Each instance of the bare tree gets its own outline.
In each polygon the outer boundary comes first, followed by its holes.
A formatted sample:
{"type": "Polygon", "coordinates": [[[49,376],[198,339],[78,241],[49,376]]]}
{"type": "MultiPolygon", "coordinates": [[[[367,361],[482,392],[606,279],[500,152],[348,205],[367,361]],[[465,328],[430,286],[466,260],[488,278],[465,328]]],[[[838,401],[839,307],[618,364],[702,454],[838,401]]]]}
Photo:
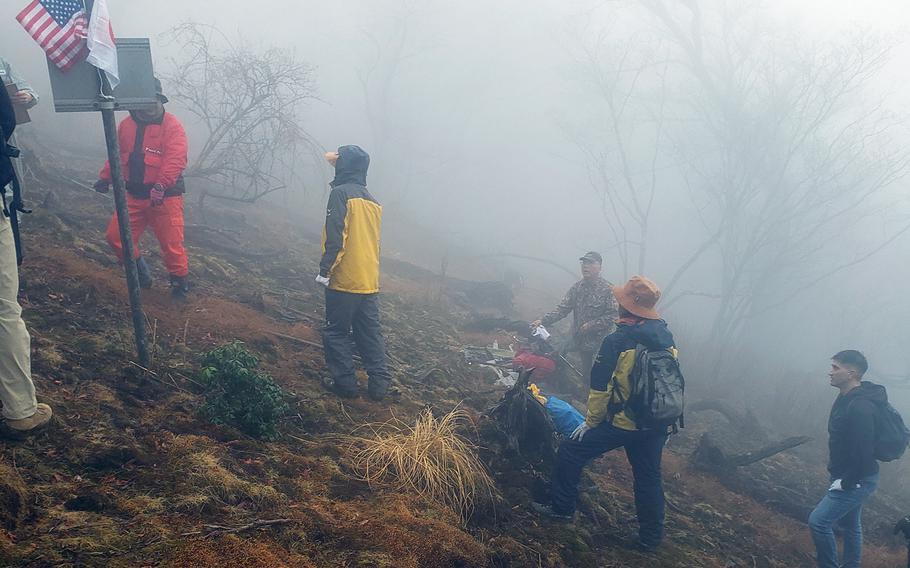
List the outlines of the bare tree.
{"type": "MultiPolygon", "coordinates": [[[[417,138],[421,129],[426,127],[425,118],[421,121],[421,128],[415,128],[418,116],[411,107],[423,105],[423,89],[414,89],[418,76],[414,73],[445,40],[433,27],[446,19],[438,13],[448,5],[436,0],[397,0],[383,4],[376,4],[374,17],[369,28],[362,31],[365,50],[355,69],[363,98],[364,111],[371,135],[370,151],[376,159],[371,162],[371,177],[385,181],[383,187],[384,203],[398,209],[408,197],[415,183],[429,174],[456,162],[455,158],[438,153],[434,145],[417,138]]],[[[448,136],[456,135],[450,130],[448,136]]]]}
{"type": "Polygon", "coordinates": [[[669,154],[665,136],[668,62],[662,42],[643,37],[625,41],[612,41],[610,33],[600,32],[590,41],[582,41],[578,61],[586,84],[599,103],[599,119],[588,125],[596,134],[577,132],[572,135],[585,160],[589,183],[601,201],[601,208],[612,239],[605,251],[615,253],[619,258],[624,277],[645,272],[651,221],[660,184],[660,178],[669,154]]]}
{"type": "MultiPolygon", "coordinates": [[[[910,152],[896,141],[904,121],[888,112],[882,101],[870,102],[862,95],[889,59],[890,45],[877,39],[855,38],[825,46],[808,46],[796,38],[781,36],[762,21],[762,12],[743,2],[641,0],[646,12],[656,23],[661,35],[670,37],[669,67],[647,66],[648,58],[633,53],[648,46],[630,42],[607,62],[613,75],[599,71],[606,67],[602,62],[588,72],[601,86],[614,126],[630,99],[651,107],[652,130],[672,143],[677,159],[673,175],[690,188],[692,228],[701,227],[702,237],[693,239],[690,249],[666,281],[664,309],[685,297],[698,296],[717,302],[709,342],[721,345],[736,342],[751,319],[793,300],[800,293],[873,256],[910,229],[906,217],[882,228],[883,214],[896,203],[888,191],[910,171],[910,152]],[[710,258],[721,267],[713,287],[683,290],[694,269],[710,258]],[[614,80],[620,72],[626,75],[625,81],[614,80]],[[653,85],[663,85],[655,98],[653,85]]],[[[653,203],[654,184],[625,175],[627,148],[638,147],[635,133],[607,125],[609,151],[618,156],[619,183],[604,181],[606,200],[620,204],[612,214],[627,224],[616,236],[628,240],[628,223],[636,224],[636,247],[645,248],[648,208],[637,205],[653,203]]],[[[720,376],[724,350],[718,348],[711,375],[720,376]]],[[[596,155],[588,160],[594,171],[609,171],[596,155]]],[[[645,172],[658,173],[657,159],[645,172]]]]}
{"type": "Polygon", "coordinates": [[[185,172],[186,177],[203,181],[200,194],[200,207],[207,197],[249,203],[287,187],[290,183],[303,184],[296,174],[300,152],[308,152],[316,148],[303,127],[301,113],[307,101],[315,98],[313,70],[290,51],[276,48],[258,51],[241,41],[233,43],[214,27],[196,23],[184,23],[169,31],[168,37],[180,46],[180,57],[172,60],[172,72],[164,76],[171,97],[197,118],[205,133],[205,138],[185,172]]]}
{"type": "MultiPolygon", "coordinates": [[[[877,39],[856,38],[817,49],[774,35],[746,5],[718,3],[711,13],[704,13],[698,0],[686,0],[674,14],[663,1],[645,0],[645,5],[675,40],[695,93],[689,103],[700,129],[694,137],[712,151],[693,151],[692,134],[676,145],[687,158],[687,175],[698,183],[698,199],[712,212],[707,242],[716,243],[723,269],[716,294],[719,301],[710,340],[735,338],[752,317],[791,301],[797,294],[874,255],[910,229],[906,219],[870,238],[865,248],[856,249],[857,236],[895,202],[886,192],[910,172],[910,152],[895,140],[904,122],[885,110],[883,102],[866,103],[861,96],[889,59],[890,45],[877,39]]],[[[724,362],[719,357],[715,370],[724,362]]]]}
{"type": "Polygon", "coordinates": [[[394,104],[401,97],[396,91],[409,61],[421,55],[425,51],[415,46],[415,29],[419,30],[418,21],[422,12],[421,3],[413,0],[402,0],[395,4],[385,17],[388,21],[381,29],[387,29],[386,33],[379,35],[372,30],[363,30],[363,36],[369,46],[369,50],[357,68],[357,75],[363,96],[365,113],[372,137],[372,151],[378,159],[374,161],[374,175],[396,180],[392,188],[387,188],[393,201],[401,199],[406,195],[414,177],[414,160],[405,158],[404,149],[412,151],[416,145],[409,140],[408,125],[401,123],[403,117],[409,114],[395,111],[394,104]]]}

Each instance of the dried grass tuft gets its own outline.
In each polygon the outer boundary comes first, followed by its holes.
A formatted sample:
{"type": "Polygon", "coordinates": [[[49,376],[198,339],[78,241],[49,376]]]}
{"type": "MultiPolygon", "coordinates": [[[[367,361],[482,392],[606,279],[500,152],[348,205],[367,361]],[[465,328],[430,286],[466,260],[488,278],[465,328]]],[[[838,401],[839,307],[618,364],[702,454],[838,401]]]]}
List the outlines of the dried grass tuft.
{"type": "Polygon", "coordinates": [[[457,408],[437,419],[428,408],[420,414],[412,426],[396,418],[386,423],[365,426],[373,431],[371,437],[355,436],[344,440],[347,455],[357,476],[371,485],[384,483],[394,486],[397,490],[413,492],[449,507],[467,521],[479,500],[488,498],[492,499],[494,483],[477,455],[473,444],[457,431],[470,421],[469,413],[457,408]]]}

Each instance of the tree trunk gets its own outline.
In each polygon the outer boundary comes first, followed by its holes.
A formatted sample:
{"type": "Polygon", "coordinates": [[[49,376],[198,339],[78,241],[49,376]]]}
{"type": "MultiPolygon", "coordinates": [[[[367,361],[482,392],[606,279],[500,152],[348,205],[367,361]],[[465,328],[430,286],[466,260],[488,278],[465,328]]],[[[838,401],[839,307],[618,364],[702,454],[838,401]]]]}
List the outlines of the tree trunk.
{"type": "Polygon", "coordinates": [[[802,445],[811,440],[809,436],[796,436],[770,443],[756,450],[735,454],[730,454],[716,443],[710,433],[705,433],[702,437],[692,459],[694,464],[701,469],[718,473],[725,473],[737,468],[752,464],[792,448],[802,445]]]}

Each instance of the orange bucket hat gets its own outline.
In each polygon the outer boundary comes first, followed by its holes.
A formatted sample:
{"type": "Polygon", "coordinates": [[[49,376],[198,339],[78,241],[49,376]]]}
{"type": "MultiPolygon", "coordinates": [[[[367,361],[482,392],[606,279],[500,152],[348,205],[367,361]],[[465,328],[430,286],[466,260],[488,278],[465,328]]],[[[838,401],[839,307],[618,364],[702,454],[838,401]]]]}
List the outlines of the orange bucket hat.
{"type": "Polygon", "coordinates": [[[612,290],[615,298],[621,306],[634,315],[647,319],[661,319],[655,307],[661,296],[660,290],[654,282],[644,276],[633,276],[624,286],[613,286],[612,290]]]}

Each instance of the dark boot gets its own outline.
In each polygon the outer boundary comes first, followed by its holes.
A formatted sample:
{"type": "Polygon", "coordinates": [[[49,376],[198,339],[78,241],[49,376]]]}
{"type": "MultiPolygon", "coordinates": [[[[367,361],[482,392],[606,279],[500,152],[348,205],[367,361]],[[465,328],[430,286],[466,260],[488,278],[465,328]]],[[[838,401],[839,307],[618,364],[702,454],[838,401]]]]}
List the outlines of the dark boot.
{"type": "Polygon", "coordinates": [[[352,399],[359,398],[359,394],[356,389],[351,390],[340,388],[336,383],[333,378],[327,376],[322,378],[322,385],[328,390],[337,396],[348,399],[352,399]]]}
{"type": "Polygon", "coordinates": [[[172,275],[170,279],[171,289],[171,293],[174,298],[182,300],[186,300],[190,288],[188,276],[176,276],[172,275]]]}
{"type": "Polygon", "coordinates": [[[153,279],[150,268],[144,258],[145,257],[139,257],[136,261],[139,282],[141,289],[149,289],[152,287],[153,279]]]}

